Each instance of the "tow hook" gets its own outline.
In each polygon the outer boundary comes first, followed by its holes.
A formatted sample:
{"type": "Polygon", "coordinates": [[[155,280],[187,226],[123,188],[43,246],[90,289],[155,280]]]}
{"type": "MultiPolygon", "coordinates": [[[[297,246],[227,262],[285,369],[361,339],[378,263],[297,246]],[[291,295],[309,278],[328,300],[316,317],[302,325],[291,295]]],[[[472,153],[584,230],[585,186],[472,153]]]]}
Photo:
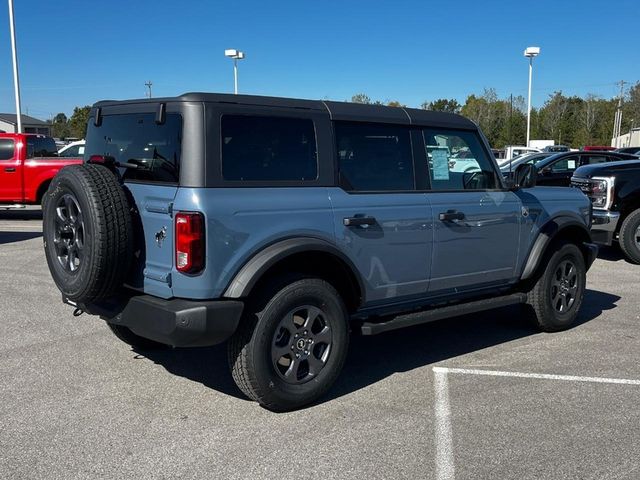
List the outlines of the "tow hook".
{"type": "Polygon", "coordinates": [[[73,313],[74,318],[75,317],[78,317],[85,313],[81,308],[76,308],[73,313]]]}

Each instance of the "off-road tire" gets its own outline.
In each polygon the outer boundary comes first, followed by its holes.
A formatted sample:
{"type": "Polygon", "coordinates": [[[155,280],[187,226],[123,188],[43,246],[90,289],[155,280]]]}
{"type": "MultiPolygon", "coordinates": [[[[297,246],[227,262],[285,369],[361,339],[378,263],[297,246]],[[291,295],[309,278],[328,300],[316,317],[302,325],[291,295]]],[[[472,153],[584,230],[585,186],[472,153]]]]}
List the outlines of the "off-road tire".
{"type": "Polygon", "coordinates": [[[312,402],[322,396],[332,385],[341,371],[347,354],[349,339],[348,314],[342,298],[331,284],[321,279],[286,276],[278,279],[249,300],[237,331],[228,342],[228,358],[232,376],[239,389],[249,398],[258,402],[264,407],[273,411],[287,411],[299,408],[312,402]],[[318,307],[328,319],[332,333],[331,347],[325,365],[316,376],[300,384],[286,383],[277,372],[272,359],[272,341],[286,314],[302,305],[310,305],[318,307]]]}
{"type": "Polygon", "coordinates": [[[107,325],[114,335],[123,342],[135,348],[138,348],[144,350],[153,350],[170,348],[169,346],[140,336],[131,331],[128,327],[124,326],[107,323],[107,325]]]}
{"type": "Polygon", "coordinates": [[[533,320],[539,329],[546,332],[560,331],[569,328],[575,320],[583,300],[586,281],[586,268],[583,254],[576,245],[567,243],[558,245],[555,249],[543,259],[544,270],[528,294],[528,303],[533,309],[533,320]],[[564,263],[566,267],[568,261],[575,269],[575,292],[572,296],[573,301],[570,307],[564,312],[558,311],[557,306],[559,301],[557,295],[554,302],[554,295],[557,291],[557,286],[554,291],[554,277],[557,281],[559,269],[564,263]]]}
{"type": "Polygon", "coordinates": [[[96,165],[83,164],[65,167],[54,177],[44,198],[43,207],[43,237],[45,253],[50,272],[57,287],[66,298],[79,303],[88,304],[113,296],[122,285],[131,265],[133,246],[132,221],[130,207],[123,189],[115,175],[105,167],[96,165]],[[57,210],[63,199],[73,197],[81,213],[83,226],[82,257],[75,271],[69,271],[59,260],[59,253],[56,249],[55,240],[59,232],[57,210]]]}
{"type": "Polygon", "coordinates": [[[623,222],[619,234],[619,243],[623,253],[628,261],[636,264],[640,264],[640,246],[636,239],[638,230],[640,227],[640,209],[637,209],[628,215],[623,222]]]}

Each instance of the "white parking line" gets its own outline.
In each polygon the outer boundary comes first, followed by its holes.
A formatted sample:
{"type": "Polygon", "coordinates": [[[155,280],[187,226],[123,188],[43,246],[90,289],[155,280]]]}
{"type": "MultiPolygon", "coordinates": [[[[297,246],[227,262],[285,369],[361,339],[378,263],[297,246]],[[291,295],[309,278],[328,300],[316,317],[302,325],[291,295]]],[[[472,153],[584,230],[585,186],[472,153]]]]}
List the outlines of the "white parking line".
{"type": "Polygon", "coordinates": [[[451,410],[449,397],[448,374],[459,374],[500,377],[523,378],[546,380],[609,384],[616,384],[640,386],[640,379],[628,379],[580,376],[530,373],[472,369],[439,367],[433,367],[434,377],[435,401],[434,409],[435,413],[436,480],[455,480],[455,467],[453,449],[451,418],[451,410]]]}
{"type": "Polygon", "coordinates": [[[451,427],[448,380],[446,369],[435,369],[434,373],[435,402],[434,404],[436,424],[436,478],[439,480],[453,480],[455,477],[455,470],[453,458],[452,432],[451,427]]]}

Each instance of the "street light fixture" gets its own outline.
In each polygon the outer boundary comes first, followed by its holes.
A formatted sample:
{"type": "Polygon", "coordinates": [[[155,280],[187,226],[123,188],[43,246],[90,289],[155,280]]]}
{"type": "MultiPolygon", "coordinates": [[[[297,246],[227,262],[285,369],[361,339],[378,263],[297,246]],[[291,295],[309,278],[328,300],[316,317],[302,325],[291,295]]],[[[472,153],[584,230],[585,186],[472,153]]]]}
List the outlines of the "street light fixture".
{"type": "Polygon", "coordinates": [[[238,78],[237,65],[237,61],[245,58],[245,54],[241,51],[236,49],[225,49],[225,56],[230,58],[234,60],[234,93],[238,95],[238,78]]]}
{"type": "Polygon", "coordinates": [[[524,52],[524,56],[529,58],[529,73],[528,96],[527,124],[527,141],[526,146],[529,147],[530,141],[530,130],[531,108],[531,97],[532,75],[532,64],[533,58],[540,54],[540,47],[527,47],[524,52]]]}

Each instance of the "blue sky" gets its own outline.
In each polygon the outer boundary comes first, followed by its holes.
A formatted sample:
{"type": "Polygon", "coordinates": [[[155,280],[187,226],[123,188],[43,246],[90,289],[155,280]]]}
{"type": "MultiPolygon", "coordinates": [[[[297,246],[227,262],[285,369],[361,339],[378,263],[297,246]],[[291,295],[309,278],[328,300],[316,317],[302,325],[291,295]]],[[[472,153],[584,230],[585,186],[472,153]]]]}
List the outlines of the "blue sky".
{"type": "MultiPolygon", "coordinates": [[[[640,17],[639,0],[597,1],[522,1],[464,0],[452,1],[304,1],[253,0],[237,1],[156,1],[14,0],[20,60],[23,110],[42,119],[61,111],[69,114],[73,108],[100,100],[144,97],[146,80],[153,80],[154,96],[169,96],[191,91],[231,92],[233,87],[232,63],[222,55],[225,47],[245,50],[247,58],[240,63],[240,93],[344,100],[361,91],[378,100],[395,99],[412,107],[440,97],[455,98],[463,103],[466,96],[494,86],[500,96],[526,95],[528,68],[522,53],[527,45],[541,46],[543,52],[534,62],[533,105],[538,106],[555,90],[581,95],[591,92],[608,98],[617,94],[616,81],[640,81],[640,45],[633,27],[640,17]]],[[[0,1],[0,111],[14,112],[7,5],[0,1]]]]}

